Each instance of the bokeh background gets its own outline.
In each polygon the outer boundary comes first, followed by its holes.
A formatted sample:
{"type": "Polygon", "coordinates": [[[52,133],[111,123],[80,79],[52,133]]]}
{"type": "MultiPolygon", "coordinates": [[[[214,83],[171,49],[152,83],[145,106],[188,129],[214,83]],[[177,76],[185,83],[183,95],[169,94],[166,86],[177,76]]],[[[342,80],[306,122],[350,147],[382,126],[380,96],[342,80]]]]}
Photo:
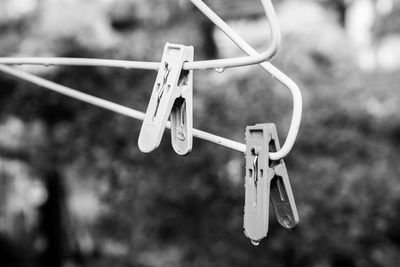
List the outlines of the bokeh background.
{"type": "MultiPolygon", "coordinates": [[[[321,267],[400,266],[400,0],[325,0],[293,1],[274,1],[283,35],[282,47],[272,62],[296,81],[302,89],[304,101],[304,116],[296,145],[286,161],[300,216],[300,225],[293,231],[282,230],[271,213],[269,236],[256,248],[244,236],[242,226],[244,198],[244,158],[242,154],[196,139],[193,151],[188,157],[179,157],[172,150],[168,130],[159,149],[151,154],[142,154],[136,145],[141,122],[73,100],[0,73],[0,266],[10,267],[141,266],[145,267],[312,266],[321,267]]],[[[170,42],[195,46],[196,59],[230,57],[243,54],[232,43],[186,0],[2,0],[0,4],[0,56],[43,56],[90,57],[154,61],[160,60],[164,44],[170,42]]],[[[243,142],[245,126],[263,122],[276,122],[282,143],[290,122],[292,105],[289,91],[257,66],[225,70],[222,74],[210,70],[195,72],[194,99],[194,127],[243,142]]],[[[94,95],[145,111],[156,75],[153,71],[126,70],[106,68],[17,66],[28,71],[94,95]]],[[[259,0],[208,0],[214,9],[253,45],[261,50],[269,40],[266,21],[259,0]]]]}

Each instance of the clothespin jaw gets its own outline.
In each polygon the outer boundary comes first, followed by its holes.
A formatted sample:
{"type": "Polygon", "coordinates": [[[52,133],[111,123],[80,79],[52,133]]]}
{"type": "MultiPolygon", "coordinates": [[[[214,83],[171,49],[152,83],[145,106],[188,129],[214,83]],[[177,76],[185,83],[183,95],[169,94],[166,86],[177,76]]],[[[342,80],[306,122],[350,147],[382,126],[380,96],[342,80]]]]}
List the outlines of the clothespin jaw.
{"type": "MultiPolygon", "coordinates": [[[[186,155],[191,152],[192,148],[193,139],[193,135],[192,131],[193,127],[193,70],[182,70],[179,78],[178,85],[181,90],[181,96],[175,100],[170,116],[171,122],[171,141],[173,148],[177,154],[182,155],[186,155]]],[[[187,52],[186,61],[191,63],[194,59],[193,47],[186,47],[187,52]]]]}
{"type": "Polygon", "coordinates": [[[269,123],[265,124],[258,124],[254,126],[248,126],[246,129],[246,165],[245,188],[244,227],[245,235],[251,240],[254,245],[258,245],[261,240],[267,236],[269,223],[269,200],[271,200],[279,223],[286,228],[292,228],[296,226],[299,220],[290,183],[283,160],[273,161],[269,160],[269,153],[279,150],[279,142],[275,124],[269,123]]]}
{"type": "Polygon", "coordinates": [[[192,105],[193,85],[193,70],[186,71],[182,69],[185,62],[193,62],[194,48],[185,46],[167,43],[165,47],[161,63],[146,113],[139,136],[138,143],[139,149],[143,152],[148,153],[153,151],[159,146],[169,117],[171,114],[172,144],[174,149],[179,155],[184,155],[190,152],[192,147],[193,109],[192,105]]]}
{"type": "MultiPolygon", "coordinates": [[[[283,159],[277,161],[271,161],[270,166],[272,167],[275,174],[271,182],[270,193],[271,202],[278,221],[281,226],[287,229],[291,229],[297,226],[299,222],[299,218],[297,209],[287,170],[283,159]]],[[[270,149],[273,152],[280,150],[280,146],[278,136],[277,136],[276,127],[272,135],[272,140],[270,144],[270,149]]]]}

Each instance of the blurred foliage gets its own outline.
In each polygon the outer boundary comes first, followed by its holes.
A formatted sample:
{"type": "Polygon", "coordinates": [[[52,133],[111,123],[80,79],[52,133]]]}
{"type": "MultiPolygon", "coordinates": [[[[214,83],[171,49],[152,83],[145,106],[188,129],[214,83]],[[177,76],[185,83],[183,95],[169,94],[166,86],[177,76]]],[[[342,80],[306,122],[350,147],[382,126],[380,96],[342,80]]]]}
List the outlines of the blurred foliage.
{"type": "Polygon", "coordinates": [[[373,29],[374,33],[377,38],[381,38],[387,35],[394,34],[398,34],[400,31],[400,2],[396,1],[392,11],[389,13],[382,16],[377,22],[373,29]]]}
{"type": "MultiPolygon", "coordinates": [[[[400,260],[400,192],[398,155],[400,151],[399,73],[362,73],[354,63],[347,46],[318,45],[325,29],[323,24],[320,31],[311,38],[293,34],[285,35],[282,49],[274,62],[299,83],[304,95],[304,111],[303,122],[295,148],[286,161],[298,206],[301,223],[297,229],[289,232],[281,229],[272,214],[269,236],[256,248],[243,235],[242,225],[244,197],[243,180],[244,155],[195,139],[193,153],[183,158],[173,154],[167,131],[159,150],[150,154],[141,154],[137,146],[140,122],[40,89],[26,83],[0,75],[0,121],[15,117],[28,125],[38,121],[45,126],[40,140],[23,144],[22,150],[30,155],[29,163],[38,176],[45,176],[49,169],[56,169],[67,184],[76,182],[78,188],[88,184],[100,201],[102,207],[94,219],[82,223],[94,242],[92,254],[85,261],[75,261],[86,266],[250,266],[396,266],[400,260]]],[[[108,4],[99,4],[94,1],[48,1],[43,1],[35,11],[14,21],[1,21],[0,55],[45,55],[152,60],[160,59],[163,45],[166,41],[195,45],[197,59],[211,57],[216,49],[210,39],[209,26],[199,13],[181,1],[118,0],[108,4]]],[[[195,127],[243,141],[245,125],[271,121],[276,123],[283,141],[290,118],[291,103],[285,88],[272,79],[266,79],[262,70],[252,67],[245,70],[228,70],[221,74],[210,71],[195,73],[195,127]]],[[[47,78],[97,96],[145,111],[155,74],[147,71],[79,67],[29,68],[47,78]]],[[[70,235],[82,238],[76,222],[70,235]]],[[[341,34],[336,43],[346,43],[341,34]]]]}

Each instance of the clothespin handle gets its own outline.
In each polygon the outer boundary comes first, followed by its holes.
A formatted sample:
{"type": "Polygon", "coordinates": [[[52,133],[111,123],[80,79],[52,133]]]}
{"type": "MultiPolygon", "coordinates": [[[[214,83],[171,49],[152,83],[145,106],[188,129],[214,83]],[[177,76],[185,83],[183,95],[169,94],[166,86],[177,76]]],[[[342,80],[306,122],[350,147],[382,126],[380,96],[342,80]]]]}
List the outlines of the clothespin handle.
{"type": "MultiPolygon", "coordinates": [[[[179,149],[179,153],[184,154],[191,150],[192,139],[191,135],[192,121],[192,102],[191,98],[192,90],[192,85],[188,82],[192,83],[192,72],[182,72],[183,67],[184,62],[193,61],[193,47],[188,47],[181,45],[167,43],[165,46],[160,68],[158,72],[149,103],[139,136],[138,143],[139,149],[143,152],[148,153],[153,151],[159,146],[169,117],[173,108],[175,101],[182,96],[182,88],[179,83],[181,75],[183,73],[191,77],[186,79],[185,92],[187,113],[185,112],[186,125],[191,128],[187,132],[187,136],[185,136],[186,146],[181,152],[180,145],[176,145],[179,149]]],[[[176,136],[180,132],[177,129],[176,136]]],[[[177,109],[181,111],[184,107],[177,109]]],[[[178,124],[174,123],[175,127],[178,124]]]]}

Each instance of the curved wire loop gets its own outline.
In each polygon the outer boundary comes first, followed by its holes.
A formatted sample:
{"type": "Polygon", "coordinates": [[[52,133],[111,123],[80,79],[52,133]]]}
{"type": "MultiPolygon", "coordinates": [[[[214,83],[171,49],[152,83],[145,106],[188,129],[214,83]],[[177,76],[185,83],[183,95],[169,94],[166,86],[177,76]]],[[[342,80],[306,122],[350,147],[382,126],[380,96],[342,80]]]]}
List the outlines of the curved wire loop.
{"type": "MultiPolygon", "coordinates": [[[[302,97],[301,92],[297,84],[281,71],[270,63],[268,62],[261,62],[260,65],[265,70],[289,89],[291,93],[293,101],[293,107],[292,118],[287,137],[283,146],[279,151],[270,153],[270,158],[273,160],[278,160],[287,156],[290,152],[296,140],[302,116],[302,97]]],[[[254,49],[245,41],[228,25],[217,15],[201,0],[190,0],[197,7],[241,49],[250,56],[258,56],[258,52],[254,49]]],[[[270,1],[262,0],[265,7],[269,4],[272,5],[270,1]]]]}
{"type": "MultiPolygon", "coordinates": [[[[280,30],[277,17],[273,6],[271,0],[261,0],[267,19],[268,19],[271,31],[271,39],[266,50],[261,53],[254,53],[246,57],[240,57],[225,59],[198,61],[184,64],[184,69],[189,70],[194,70],[216,68],[223,68],[221,69],[243,66],[258,64],[269,60],[277,53],[281,40],[280,30]]],[[[195,6],[219,28],[225,33],[231,31],[228,25],[213,11],[201,0],[190,0],[195,6]]],[[[226,35],[231,38],[229,34],[226,35]]]]}

